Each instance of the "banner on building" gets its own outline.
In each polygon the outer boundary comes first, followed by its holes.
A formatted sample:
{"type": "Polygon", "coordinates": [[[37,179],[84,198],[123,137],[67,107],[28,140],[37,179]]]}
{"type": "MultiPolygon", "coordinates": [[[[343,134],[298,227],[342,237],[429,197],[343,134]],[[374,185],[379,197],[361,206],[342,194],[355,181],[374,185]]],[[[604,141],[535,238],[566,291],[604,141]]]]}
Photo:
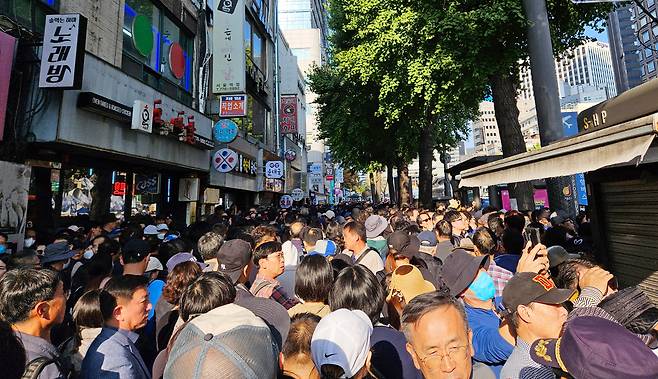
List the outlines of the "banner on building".
{"type": "Polygon", "coordinates": [[[11,242],[16,243],[19,249],[22,249],[23,237],[26,225],[28,198],[31,170],[30,166],[0,161],[0,172],[2,172],[4,180],[0,184],[0,196],[3,200],[0,204],[0,230],[8,234],[11,242]]]}
{"type": "Polygon", "coordinates": [[[64,14],[60,15],[46,15],[39,81],[39,88],[79,89],[81,88],[84,65],[87,19],[79,14],[64,14]]]}
{"type": "Polygon", "coordinates": [[[134,191],[136,195],[157,194],[159,193],[159,174],[135,174],[134,183],[134,191]]]}
{"type": "Polygon", "coordinates": [[[281,96],[280,107],[280,130],[281,134],[298,134],[298,122],[297,118],[298,114],[297,109],[297,95],[288,95],[286,96],[281,96]]]}
{"type": "Polygon", "coordinates": [[[219,6],[214,10],[213,45],[213,78],[212,89],[214,94],[244,93],[246,88],[246,62],[244,32],[245,14],[245,5],[244,0],[219,0],[219,6]]]}
{"type": "Polygon", "coordinates": [[[247,112],[247,99],[246,95],[220,95],[220,109],[219,116],[224,118],[237,117],[242,117],[246,116],[247,112]]]}
{"type": "Polygon", "coordinates": [[[6,110],[8,99],[9,87],[16,46],[16,39],[10,35],[0,32],[0,141],[2,141],[6,116],[6,110]]]}

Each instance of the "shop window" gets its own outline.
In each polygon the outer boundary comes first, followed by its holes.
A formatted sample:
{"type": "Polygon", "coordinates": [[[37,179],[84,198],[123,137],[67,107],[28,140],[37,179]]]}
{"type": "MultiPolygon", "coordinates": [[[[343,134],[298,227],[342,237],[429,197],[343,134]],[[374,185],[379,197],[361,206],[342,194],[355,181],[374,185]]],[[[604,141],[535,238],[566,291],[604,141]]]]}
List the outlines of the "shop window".
{"type": "Polygon", "coordinates": [[[92,202],[92,190],[95,184],[96,180],[92,169],[66,169],[58,172],[57,179],[53,178],[53,196],[58,192],[54,189],[60,190],[59,185],[56,181],[60,179],[59,175],[64,175],[61,179],[62,184],[61,188],[62,194],[61,217],[71,217],[83,215],[88,215],[90,211],[92,202]]]}
{"type": "Polygon", "coordinates": [[[129,74],[141,80],[147,84],[184,103],[191,104],[192,78],[194,38],[179,27],[173,19],[169,18],[164,10],[155,5],[149,0],[126,0],[124,8],[123,39],[123,50],[124,56],[122,69],[129,74]]]}

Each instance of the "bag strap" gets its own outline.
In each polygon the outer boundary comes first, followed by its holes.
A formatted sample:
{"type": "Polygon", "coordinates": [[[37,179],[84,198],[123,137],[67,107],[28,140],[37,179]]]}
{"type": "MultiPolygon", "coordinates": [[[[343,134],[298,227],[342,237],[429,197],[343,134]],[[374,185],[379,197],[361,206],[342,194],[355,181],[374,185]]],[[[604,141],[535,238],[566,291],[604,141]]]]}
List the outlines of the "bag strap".
{"type": "Polygon", "coordinates": [[[363,258],[371,252],[374,252],[378,254],[373,248],[368,247],[368,249],[362,254],[359,257],[355,262],[354,265],[356,265],[360,263],[363,258]]]}
{"type": "Polygon", "coordinates": [[[38,357],[34,359],[27,364],[24,372],[21,379],[35,379],[39,377],[39,376],[45,368],[47,366],[54,363],[57,364],[57,361],[54,359],[45,357],[41,356],[43,357],[38,357]]]}
{"type": "Polygon", "coordinates": [[[259,291],[260,291],[269,285],[271,283],[265,282],[267,281],[262,281],[259,285],[254,288],[252,288],[250,292],[255,296],[257,295],[259,291]]]}

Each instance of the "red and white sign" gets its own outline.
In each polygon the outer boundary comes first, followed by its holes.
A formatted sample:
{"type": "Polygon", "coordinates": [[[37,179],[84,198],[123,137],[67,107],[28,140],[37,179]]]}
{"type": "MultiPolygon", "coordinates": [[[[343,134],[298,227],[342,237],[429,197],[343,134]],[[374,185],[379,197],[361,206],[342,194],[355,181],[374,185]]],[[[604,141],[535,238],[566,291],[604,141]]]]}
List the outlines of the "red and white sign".
{"type": "Polygon", "coordinates": [[[16,43],[16,39],[10,35],[0,32],[0,141],[2,141],[5,122],[7,101],[8,101],[8,94],[16,43]]]}
{"type": "Polygon", "coordinates": [[[282,96],[280,106],[280,128],[281,134],[298,134],[297,109],[297,95],[291,95],[289,96],[282,96]]]}
{"type": "Polygon", "coordinates": [[[246,116],[247,112],[247,95],[220,95],[220,112],[219,116],[224,118],[237,117],[242,117],[246,116]]]}

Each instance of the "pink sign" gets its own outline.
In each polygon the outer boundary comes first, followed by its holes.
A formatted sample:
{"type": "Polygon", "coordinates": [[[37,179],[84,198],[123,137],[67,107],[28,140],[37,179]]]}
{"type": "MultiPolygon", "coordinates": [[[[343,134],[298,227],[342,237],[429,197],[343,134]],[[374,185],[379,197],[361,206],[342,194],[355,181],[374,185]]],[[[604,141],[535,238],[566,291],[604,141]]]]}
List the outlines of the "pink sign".
{"type": "Polygon", "coordinates": [[[6,111],[11,74],[15,51],[16,39],[10,35],[0,32],[0,141],[2,141],[4,130],[6,115],[6,111]]]}
{"type": "MultiPolygon", "coordinates": [[[[534,189],[534,198],[535,208],[542,207],[549,208],[548,194],[546,189],[534,189]]],[[[504,209],[508,210],[512,209],[509,192],[508,190],[501,190],[501,195],[502,205],[504,209]]]]}

